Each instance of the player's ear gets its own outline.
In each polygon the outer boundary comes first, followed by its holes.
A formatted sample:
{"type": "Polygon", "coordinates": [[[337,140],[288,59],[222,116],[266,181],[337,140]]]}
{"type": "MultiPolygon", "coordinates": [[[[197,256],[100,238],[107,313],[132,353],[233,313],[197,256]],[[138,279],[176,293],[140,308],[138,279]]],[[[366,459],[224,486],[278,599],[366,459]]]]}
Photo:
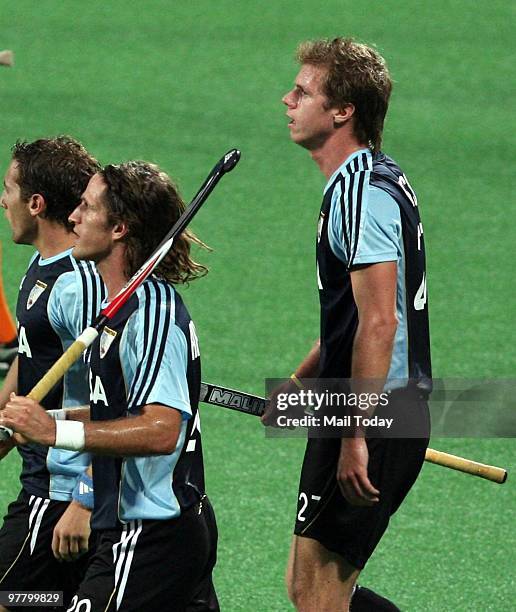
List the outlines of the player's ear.
{"type": "Polygon", "coordinates": [[[349,103],[335,112],[333,116],[334,126],[337,127],[341,126],[348,122],[355,113],[355,107],[353,104],[349,103]]]}
{"type": "Polygon", "coordinates": [[[33,194],[29,200],[29,213],[34,217],[40,215],[45,212],[46,208],[46,202],[44,196],[40,194],[33,194]]]}
{"type": "Polygon", "coordinates": [[[123,238],[128,233],[128,229],[127,224],[123,222],[120,222],[115,224],[112,228],[112,236],[114,240],[119,240],[123,238]]]}

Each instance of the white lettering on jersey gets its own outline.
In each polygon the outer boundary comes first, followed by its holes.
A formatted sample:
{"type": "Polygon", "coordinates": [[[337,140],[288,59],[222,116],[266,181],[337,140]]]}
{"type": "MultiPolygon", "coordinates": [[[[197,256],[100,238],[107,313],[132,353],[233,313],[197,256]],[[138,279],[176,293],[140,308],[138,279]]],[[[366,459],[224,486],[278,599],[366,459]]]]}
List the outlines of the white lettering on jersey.
{"type": "Polygon", "coordinates": [[[414,306],[415,310],[423,310],[425,306],[427,299],[427,290],[426,279],[426,275],[424,272],[422,281],[416,293],[414,300],[414,306]]]}
{"type": "Polygon", "coordinates": [[[90,370],[90,401],[97,403],[101,401],[107,406],[109,405],[108,403],[106,394],[100,378],[99,376],[95,376],[95,380],[93,383],[93,376],[90,370]]]}
{"type": "Polygon", "coordinates": [[[195,432],[201,433],[200,420],[200,415],[198,411],[195,416],[194,422],[192,428],[189,441],[187,445],[186,452],[191,452],[195,451],[196,445],[196,439],[194,439],[195,432]]]}
{"type": "Polygon", "coordinates": [[[317,273],[317,277],[318,289],[322,290],[323,288],[322,283],[320,277],[319,269],[319,265],[317,261],[316,265],[317,273]]]}
{"type": "Polygon", "coordinates": [[[199,344],[194,323],[190,320],[189,327],[190,338],[191,348],[191,359],[194,360],[200,356],[199,344]]]}
{"type": "Polygon", "coordinates": [[[322,233],[322,229],[325,217],[325,213],[321,212],[318,223],[317,232],[317,242],[320,242],[321,237],[322,233]]]}
{"type": "Polygon", "coordinates": [[[28,311],[35,303],[46,289],[48,285],[39,280],[37,280],[35,284],[31,290],[28,297],[26,307],[28,311]]]}
{"type": "Polygon", "coordinates": [[[31,350],[27,339],[25,327],[21,326],[20,325],[18,335],[19,344],[18,353],[21,354],[25,354],[28,358],[32,358],[31,350]]]}
{"type": "Polygon", "coordinates": [[[418,251],[422,250],[421,249],[421,238],[423,235],[423,227],[422,223],[419,223],[417,229],[417,239],[418,251]]]}
{"type": "Polygon", "coordinates": [[[401,175],[398,179],[398,183],[404,192],[407,197],[412,203],[413,207],[417,207],[418,205],[417,197],[414,191],[410,185],[405,175],[401,175]]]}

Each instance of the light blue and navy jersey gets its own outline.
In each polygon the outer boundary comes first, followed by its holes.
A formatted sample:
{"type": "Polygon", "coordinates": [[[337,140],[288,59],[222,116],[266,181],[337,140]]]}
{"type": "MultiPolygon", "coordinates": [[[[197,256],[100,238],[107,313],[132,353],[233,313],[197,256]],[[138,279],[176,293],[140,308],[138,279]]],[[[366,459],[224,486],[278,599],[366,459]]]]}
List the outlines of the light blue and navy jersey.
{"type": "Polygon", "coordinates": [[[93,475],[95,494],[95,504],[91,525],[96,529],[110,529],[132,520],[141,519],[169,519],[179,516],[181,511],[199,500],[204,494],[204,476],[198,405],[200,386],[200,352],[194,325],[181,298],[171,284],[154,277],[146,280],[103,330],[92,346],[90,360],[90,394],[91,420],[109,420],[138,415],[143,407],[150,404],[159,404],[179,411],[182,416],[181,430],[175,451],[167,455],[118,458],[105,456],[93,456],[93,475]]]}
{"type": "Polygon", "coordinates": [[[391,261],[397,264],[397,296],[396,305],[398,322],[389,374],[393,386],[404,386],[403,382],[413,378],[422,389],[430,390],[431,372],[424,239],[416,196],[407,179],[395,162],[382,153],[372,154],[369,149],[363,149],[351,155],[333,174],[326,185],[317,231],[317,276],[321,308],[321,351],[320,374],[321,378],[350,378],[351,372],[352,346],[358,323],[358,314],[352,291],[350,273],[359,266],[391,261]]]}
{"type": "MultiPolygon", "coordinates": [[[[37,254],[32,258],[26,274],[21,283],[17,306],[18,340],[18,394],[27,395],[35,385],[97,314],[105,294],[104,286],[92,262],[78,262],[71,256],[71,249],[45,260],[37,254]]],[[[70,500],[77,478],[89,463],[90,459],[88,454],[43,447],[34,443],[18,447],[23,460],[21,479],[22,485],[29,494],[64,501],[70,500]]],[[[83,360],[79,360],[41,402],[46,409],[72,408],[88,404],[88,384],[87,367],[83,360]]]]}

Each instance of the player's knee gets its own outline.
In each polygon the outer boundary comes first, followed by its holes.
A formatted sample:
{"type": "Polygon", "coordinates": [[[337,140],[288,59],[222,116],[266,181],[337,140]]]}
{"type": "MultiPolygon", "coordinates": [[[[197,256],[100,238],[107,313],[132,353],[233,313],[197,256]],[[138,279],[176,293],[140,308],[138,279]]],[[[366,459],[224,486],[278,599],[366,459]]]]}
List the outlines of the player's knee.
{"type": "Polygon", "coordinates": [[[298,611],[309,610],[309,606],[312,596],[312,589],[309,583],[305,580],[303,580],[292,571],[288,571],[285,578],[288,596],[292,603],[298,611]]]}

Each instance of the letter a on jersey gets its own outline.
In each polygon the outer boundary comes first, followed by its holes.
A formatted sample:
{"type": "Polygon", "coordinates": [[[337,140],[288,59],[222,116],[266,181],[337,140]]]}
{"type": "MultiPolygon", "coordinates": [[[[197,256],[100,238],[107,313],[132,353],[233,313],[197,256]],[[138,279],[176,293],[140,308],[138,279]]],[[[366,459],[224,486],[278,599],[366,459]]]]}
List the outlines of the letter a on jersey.
{"type": "Polygon", "coordinates": [[[25,328],[22,326],[20,326],[18,332],[18,346],[19,344],[18,352],[21,354],[25,354],[28,358],[32,358],[32,355],[29,343],[28,342],[25,328]]]}
{"type": "Polygon", "coordinates": [[[90,400],[95,403],[103,402],[107,406],[109,405],[105,391],[99,376],[95,376],[94,385],[90,379],[90,400]]]}
{"type": "Polygon", "coordinates": [[[28,311],[32,307],[42,294],[45,290],[48,285],[39,280],[37,280],[35,284],[31,290],[28,297],[26,306],[28,311]]]}

